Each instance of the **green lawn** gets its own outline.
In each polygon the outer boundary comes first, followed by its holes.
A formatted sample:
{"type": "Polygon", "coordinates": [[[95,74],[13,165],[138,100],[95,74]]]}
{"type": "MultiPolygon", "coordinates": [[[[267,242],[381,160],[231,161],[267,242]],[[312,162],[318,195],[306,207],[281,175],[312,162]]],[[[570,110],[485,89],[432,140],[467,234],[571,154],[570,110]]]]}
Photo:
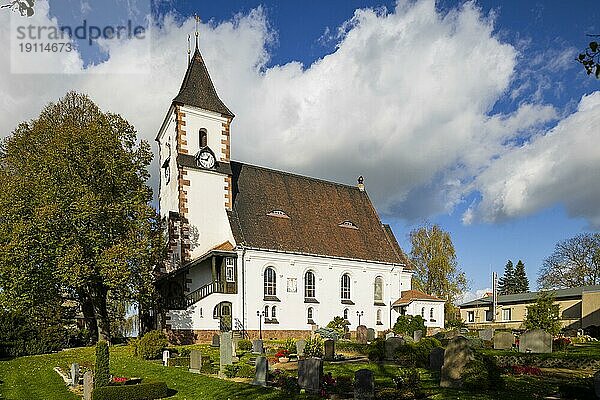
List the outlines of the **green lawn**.
{"type": "MultiPolygon", "coordinates": [[[[160,361],[145,361],[132,356],[130,347],[119,346],[111,348],[111,373],[117,376],[138,377],[155,380],[163,380],[174,393],[170,398],[191,400],[200,399],[281,399],[283,394],[278,390],[261,388],[241,383],[219,379],[215,377],[190,373],[186,369],[175,367],[166,368],[161,366],[160,361]]],[[[94,348],[78,348],[47,355],[23,357],[0,362],[0,400],[78,400],[77,396],[68,391],[61,378],[52,370],[56,365],[67,371],[72,361],[86,367],[91,367],[94,359],[94,348]]],[[[438,400],[451,399],[479,399],[483,400],[500,399],[520,400],[531,399],[540,399],[547,395],[562,392],[563,398],[584,399],[592,395],[590,378],[579,376],[562,376],[558,373],[546,372],[541,376],[520,376],[504,375],[506,387],[498,391],[474,391],[441,389],[438,385],[439,377],[424,369],[419,369],[422,385],[430,399],[438,400]]],[[[368,368],[374,371],[377,387],[393,387],[392,378],[397,374],[398,366],[391,364],[363,363],[333,363],[325,362],[325,373],[331,372],[334,377],[343,375],[352,376],[357,369],[368,368]]],[[[195,345],[190,347],[200,349],[204,356],[210,356],[215,362],[218,358],[218,350],[206,345],[195,345]]],[[[590,354],[600,349],[598,344],[582,349],[574,349],[575,354],[590,354]]]]}

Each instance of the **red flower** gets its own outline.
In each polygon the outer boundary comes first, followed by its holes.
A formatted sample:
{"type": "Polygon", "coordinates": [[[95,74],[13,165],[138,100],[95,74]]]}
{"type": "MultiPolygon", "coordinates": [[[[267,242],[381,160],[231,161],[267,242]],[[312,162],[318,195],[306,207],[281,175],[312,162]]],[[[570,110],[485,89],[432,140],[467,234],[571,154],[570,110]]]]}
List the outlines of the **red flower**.
{"type": "Polygon", "coordinates": [[[113,382],[118,383],[122,383],[127,381],[128,379],[129,378],[121,377],[113,377],[113,382]]]}

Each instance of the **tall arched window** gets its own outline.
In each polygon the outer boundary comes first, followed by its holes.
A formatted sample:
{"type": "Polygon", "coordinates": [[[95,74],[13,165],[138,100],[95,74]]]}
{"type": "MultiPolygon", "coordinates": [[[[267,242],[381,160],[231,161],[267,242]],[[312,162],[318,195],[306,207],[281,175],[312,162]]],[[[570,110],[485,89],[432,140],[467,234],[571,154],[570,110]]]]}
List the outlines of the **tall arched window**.
{"type": "Polygon", "coordinates": [[[424,306],[421,310],[421,315],[424,319],[425,317],[425,308],[424,306]]]}
{"type": "Polygon", "coordinates": [[[272,306],[271,309],[271,317],[272,319],[276,319],[276,306],[272,306]]]}
{"type": "Polygon", "coordinates": [[[199,132],[199,147],[202,148],[207,146],[207,133],[206,129],[202,128],[199,132]]]}
{"type": "Polygon", "coordinates": [[[269,267],[265,269],[264,276],[264,295],[267,296],[275,296],[276,294],[276,274],[273,268],[269,267]]]}
{"type": "Polygon", "coordinates": [[[307,312],[307,318],[309,321],[309,323],[312,319],[313,321],[313,309],[312,307],[308,307],[307,312]]]}
{"type": "Polygon", "coordinates": [[[349,311],[346,307],[343,311],[343,318],[346,320],[348,320],[348,317],[349,311]]]}
{"type": "Polygon", "coordinates": [[[377,309],[376,316],[376,323],[379,325],[383,324],[382,323],[382,319],[381,321],[382,315],[381,309],[377,309]]]}
{"type": "Polygon", "coordinates": [[[305,274],[305,298],[315,298],[316,296],[315,276],[313,272],[308,270],[305,274]]]}
{"type": "Polygon", "coordinates": [[[267,304],[264,308],[264,318],[267,319],[269,318],[269,307],[267,304]]]}
{"type": "Polygon", "coordinates": [[[350,278],[349,274],[343,274],[341,278],[341,299],[349,300],[351,298],[350,283],[350,278]]]}
{"type": "Polygon", "coordinates": [[[374,285],[374,300],[378,302],[382,302],[383,300],[383,278],[379,276],[375,278],[374,285]]]}

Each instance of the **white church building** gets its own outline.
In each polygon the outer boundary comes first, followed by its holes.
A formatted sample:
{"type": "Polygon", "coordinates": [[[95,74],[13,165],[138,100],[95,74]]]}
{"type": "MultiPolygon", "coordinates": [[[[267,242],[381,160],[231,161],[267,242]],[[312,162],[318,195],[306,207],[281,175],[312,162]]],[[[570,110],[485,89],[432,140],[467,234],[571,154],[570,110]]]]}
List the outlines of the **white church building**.
{"type": "Polygon", "coordinates": [[[231,126],[234,115],[218,97],[200,52],[196,46],[179,92],[173,101],[157,135],[161,168],[159,196],[160,213],[168,225],[168,260],[157,285],[162,298],[162,328],[166,329],[175,343],[208,341],[218,331],[234,330],[250,337],[257,337],[260,329],[264,338],[308,337],[314,326],[324,326],[337,315],[348,319],[352,331],[360,323],[379,331],[391,328],[399,314],[423,315],[429,328],[444,327],[444,302],[411,289],[411,272],[406,258],[389,226],[382,223],[366,192],[362,178],[355,187],[230,160],[231,126]]]}

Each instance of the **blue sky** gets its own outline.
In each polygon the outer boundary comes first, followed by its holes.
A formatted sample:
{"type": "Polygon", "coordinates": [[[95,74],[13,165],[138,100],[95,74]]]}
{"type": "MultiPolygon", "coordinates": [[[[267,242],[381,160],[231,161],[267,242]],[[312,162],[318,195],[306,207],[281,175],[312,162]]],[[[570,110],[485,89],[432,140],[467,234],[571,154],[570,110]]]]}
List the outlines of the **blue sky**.
{"type": "MultiPolygon", "coordinates": [[[[82,73],[71,77],[36,76],[26,82],[0,68],[0,111],[11,116],[1,127],[9,132],[19,121],[36,115],[42,105],[70,89],[86,91],[104,108],[119,112],[135,124],[143,137],[151,140],[184,74],[186,35],[193,32],[192,14],[201,15],[201,48],[220,96],[236,115],[233,127],[233,158],[352,184],[359,174],[365,175],[367,189],[386,222],[391,224],[404,250],[409,251],[408,232],[426,221],[439,224],[451,233],[458,255],[459,266],[467,273],[473,292],[490,286],[490,271],[502,272],[506,260],[524,260],[532,290],[544,258],[550,255],[557,241],[600,227],[600,209],[596,184],[600,179],[600,152],[595,150],[600,138],[600,81],[588,77],[574,59],[589,41],[586,33],[600,33],[600,11],[590,1],[544,1],[410,2],[376,1],[230,1],[222,2],[160,1],[152,3],[152,15],[158,24],[149,74],[127,77],[117,74],[85,74],[94,69],[134,63],[125,47],[80,46],[82,73]],[[40,85],[47,88],[43,95],[32,97],[40,85]]],[[[137,10],[126,9],[125,3],[63,0],[50,2],[48,16],[57,18],[59,24],[77,24],[85,17],[97,24],[118,23],[127,18],[143,19],[150,3],[140,2],[137,10]]]]}

